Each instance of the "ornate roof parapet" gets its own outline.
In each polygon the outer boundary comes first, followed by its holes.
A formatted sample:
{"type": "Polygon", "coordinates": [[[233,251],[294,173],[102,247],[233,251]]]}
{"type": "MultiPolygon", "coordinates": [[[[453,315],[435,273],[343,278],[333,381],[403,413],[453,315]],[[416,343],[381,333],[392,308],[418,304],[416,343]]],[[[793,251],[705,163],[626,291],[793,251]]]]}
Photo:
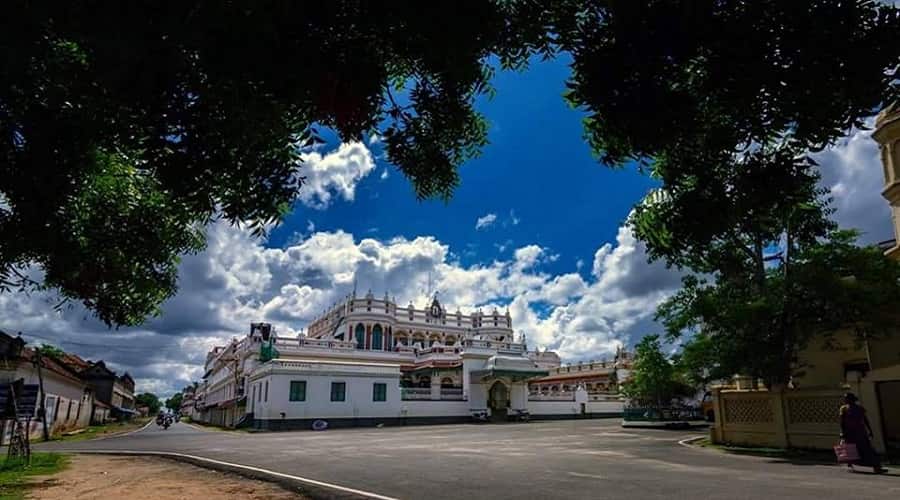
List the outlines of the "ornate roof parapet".
{"type": "Polygon", "coordinates": [[[894,102],[883,109],[877,116],[875,121],[875,125],[876,129],[882,127],[886,122],[895,120],[900,118],[900,102],[894,102]]]}

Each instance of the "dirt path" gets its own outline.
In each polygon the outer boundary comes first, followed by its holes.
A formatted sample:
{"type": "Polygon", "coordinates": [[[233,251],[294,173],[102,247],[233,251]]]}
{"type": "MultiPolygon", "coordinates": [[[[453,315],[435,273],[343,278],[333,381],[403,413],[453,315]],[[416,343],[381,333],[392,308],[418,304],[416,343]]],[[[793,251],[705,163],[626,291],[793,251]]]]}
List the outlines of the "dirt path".
{"type": "Polygon", "coordinates": [[[90,455],[74,455],[67,470],[53,476],[35,477],[32,482],[35,486],[29,489],[28,498],[40,500],[61,499],[73,500],[88,499],[132,499],[136,500],[181,499],[244,499],[301,500],[305,498],[273,484],[209,470],[191,465],[153,457],[125,457],[90,455]]]}

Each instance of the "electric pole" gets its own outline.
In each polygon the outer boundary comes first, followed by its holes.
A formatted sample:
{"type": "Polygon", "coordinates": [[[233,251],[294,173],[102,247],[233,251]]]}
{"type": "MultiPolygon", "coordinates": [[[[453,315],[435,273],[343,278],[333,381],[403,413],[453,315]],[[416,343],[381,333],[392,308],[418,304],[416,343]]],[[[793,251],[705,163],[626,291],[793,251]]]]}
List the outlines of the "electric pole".
{"type": "Polygon", "coordinates": [[[47,424],[45,402],[45,397],[41,366],[42,368],[42,355],[39,347],[34,348],[35,356],[34,362],[38,376],[39,386],[39,404],[38,415],[42,423],[42,436],[44,441],[49,441],[49,432],[47,424]]]}

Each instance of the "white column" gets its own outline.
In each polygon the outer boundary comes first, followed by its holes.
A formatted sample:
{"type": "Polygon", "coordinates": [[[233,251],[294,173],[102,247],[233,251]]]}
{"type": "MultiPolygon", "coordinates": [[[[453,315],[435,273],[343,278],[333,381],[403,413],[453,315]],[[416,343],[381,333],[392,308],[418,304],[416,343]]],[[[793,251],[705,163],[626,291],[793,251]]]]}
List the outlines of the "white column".
{"type": "Polygon", "coordinates": [[[470,368],[469,363],[468,365],[464,359],[461,367],[462,373],[462,382],[463,396],[464,400],[469,400],[470,388],[471,379],[469,370],[470,368]]]}
{"type": "Polygon", "coordinates": [[[431,400],[440,400],[440,396],[441,384],[440,380],[441,378],[439,373],[436,369],[432,372],[431,383],[431,400]]]}

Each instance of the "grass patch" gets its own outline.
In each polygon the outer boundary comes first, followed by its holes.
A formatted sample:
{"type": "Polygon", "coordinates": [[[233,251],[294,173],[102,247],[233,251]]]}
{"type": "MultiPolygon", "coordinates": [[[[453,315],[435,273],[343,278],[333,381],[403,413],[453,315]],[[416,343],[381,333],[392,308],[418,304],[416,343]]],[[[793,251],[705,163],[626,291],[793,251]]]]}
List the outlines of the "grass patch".
{"type": "Polygon", "coordinates": [[[0,500],[16,500],[23,499],[26,491],[30,486],[28,480],[30,476],[48,475],[58,473],[68,465],[68,456],[56,453],[32,452],[30,464],[26,465],[24,461],[3,459],[0,463],[0,500]]]}
{"type": "Polygon", "coordinates": [[[136,418],[126,422],[113,422],[101,425],[93,425],[88,427],[82,432],[76,434],[66,435],[55,435],[52,440],[65,442],[80,441],[103,437],[139,429],[145,425],[151,418],[136,418]]]}

